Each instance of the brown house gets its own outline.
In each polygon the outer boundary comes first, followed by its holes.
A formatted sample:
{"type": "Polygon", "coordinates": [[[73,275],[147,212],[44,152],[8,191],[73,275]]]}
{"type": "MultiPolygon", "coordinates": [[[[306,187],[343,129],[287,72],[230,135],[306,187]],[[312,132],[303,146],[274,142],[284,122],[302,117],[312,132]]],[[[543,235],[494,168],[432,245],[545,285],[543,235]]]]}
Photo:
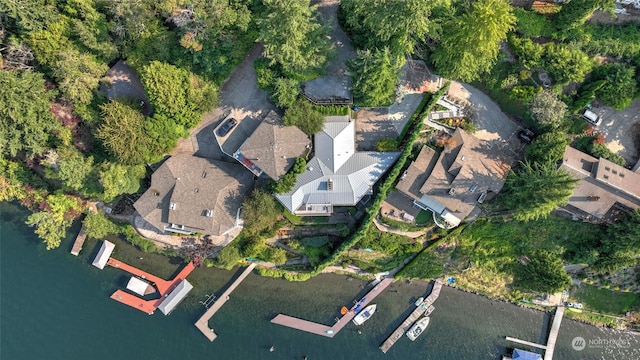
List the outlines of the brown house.
{"type": "Polygon", "coordinates": [[[627,211],[640,208],[640,174],[632,171],[603,158],[598,159],[567,145],[560,168],[566,170],[579,180],[569,201],[565,208],[576,215],[590,220],[601,221],[613,221],[620,211],[627,211]]]}
{"type": "Polygon", "coordinates": [[[188,234],[199,233],[207,235],[223,235],[235,228],[243,198],[252,190],[253,175],[239,165],[182,154],[173,156],[164,162],[152,175],[150,187],[134,205],[139,214],[160,233],[174,233],[188,234]]]}
{"type": "Polygon", "coordinates": [[[305,133],[295,126],[284,126],[279,115],[275,111],[270,111],[253,133],[240,147],[233,157],[239,159],[245,158],[249,160],[251,165],[241,162],[244,166],[252,165],[256,166],[265,174],[275,181],[277,181],[294,165],[296,157],[302,156],[311,146],[311,140],[305,133]]]}
{"type": "Polygon", "coordinates": [[[504,184],[504,180],[510,168],[508,164],[492,157],[489,145],[485,142],[473,136],[458,128],[454,133],[444,150],[439,153],[425,145],[415,160],[402,176],[396,187],[400,192],[413,200],[413,204],[421,209],[433,212],[436,225],[447,228],[451,228],[459,225],[476,207],[478,203],[482,203],[488,195],[498,193],[504,184]]]}

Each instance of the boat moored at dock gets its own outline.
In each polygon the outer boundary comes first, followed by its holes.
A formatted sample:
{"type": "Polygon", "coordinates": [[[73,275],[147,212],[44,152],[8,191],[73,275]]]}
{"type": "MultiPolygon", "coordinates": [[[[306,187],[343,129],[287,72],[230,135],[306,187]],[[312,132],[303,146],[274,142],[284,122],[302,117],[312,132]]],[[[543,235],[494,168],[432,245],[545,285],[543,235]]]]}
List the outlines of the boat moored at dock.
{"type": "Polygon", "coordinates": [[[412,341],[413,341],[421,334],[422,334],[428,325],[430,321],[430,317],[423,317],[423,318],[419,320],[408,330],[406,334],[408,338],[412,341]]]}
{"type": "Polygon", "coordinates": [[[364,323],[366,321],[375,313],[376,309],[376,304],[373,304],[368,306],[358,313],[353,320],[354,325],[360,325],[364,323]]]}

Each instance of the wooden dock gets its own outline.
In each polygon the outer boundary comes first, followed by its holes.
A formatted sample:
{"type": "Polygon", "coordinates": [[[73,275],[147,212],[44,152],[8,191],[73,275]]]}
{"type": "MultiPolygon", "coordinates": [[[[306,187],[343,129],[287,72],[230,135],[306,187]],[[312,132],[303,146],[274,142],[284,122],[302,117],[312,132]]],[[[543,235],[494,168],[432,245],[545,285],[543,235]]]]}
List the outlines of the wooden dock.
{"type": "Polygon", "coordinates": [[[564,312],[565,308],[564,306],[558,306],[556,311],[550,332],[547,342],[547,348],[545,352],[544,360],[552,360],[556,342],[564,312]]]}
{"type": "MultiPolygon", "coordinates": [[[[332,326],[329,326],[282,314],[279,314],[270,321],[272,323],[327,337],[332,338],[356,316],[355,305],[332,326]]],[[[364,296],[358,303],[362,309],[364,308],[369,304],[393,282],[393,278],[385,278],[364,296]]]]}
{"type": "Polygon", "coordinates": [[[72,255],[78,256],[80,251],[82,250],[82,248],[87,236],[86,233],[86,227],[84,223],[83,224],[79,233],[74,242],[71,252],[72,255]]]}
{"type": "Polygon", "coordinates": [[[379,347],[382,352],[385,353],[394,345],[396,341],[400,339],[414,322],[420,318],[425,313],[425,309],[429,308],[438,298],[443,285],[439,278],[434,284],[430,295],[420,304],[416,307],[413,311],[379,347]]]}
{"type": "Polygon", "coordinates": [[[565,306],[557,306],[556,311],[547,341],[546,345],[539,344],[507,336],[506,340],[524,345],[541,349],[545,351],[544,356],[544,360],[552,360],[556,342],[559,330],[565,309],[565,306]]]}
{"type": "Polygon", "coordinates": [[[107,265],[123,270],[151,283],[157,288],[160,298],[151,300],[146,300],[122,290],[118,290],[113,293],[110,298],[144,312],[150,315],[154,312],[167,295],[196,268],[192,261],[184,267],[172,280],[166,280],[151,274],[111,257],[108,261],[107,265]]]}
{"type": "Polygon", "coordinates": [[[255,267],[257,263],[251,263],[231,285],[221,294],[207,311],[196,321],[195,325],[210,341],[214,341],[217,336],[214,331],[214,330],[209,327],[208,323],[210,319],[228,300],[229,296],[252,271],[255,267]]]}

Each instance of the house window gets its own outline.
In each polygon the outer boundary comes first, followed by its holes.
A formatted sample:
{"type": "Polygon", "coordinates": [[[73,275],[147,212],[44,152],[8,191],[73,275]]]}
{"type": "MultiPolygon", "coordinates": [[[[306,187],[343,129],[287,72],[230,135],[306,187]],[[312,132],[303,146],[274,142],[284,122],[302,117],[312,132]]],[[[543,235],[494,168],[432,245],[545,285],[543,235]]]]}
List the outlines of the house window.
{"type": "Polygon", "coordinates": [[[205,215],[208,217],[213,217],[213,211],[208,209],[205,211],[205,215]]]}
{"type": "Polygon", "coordinates": [[[171,210],[175,210],[177,205],[175,204],[177,203],[171,202],[169,208],[171,210]]]}

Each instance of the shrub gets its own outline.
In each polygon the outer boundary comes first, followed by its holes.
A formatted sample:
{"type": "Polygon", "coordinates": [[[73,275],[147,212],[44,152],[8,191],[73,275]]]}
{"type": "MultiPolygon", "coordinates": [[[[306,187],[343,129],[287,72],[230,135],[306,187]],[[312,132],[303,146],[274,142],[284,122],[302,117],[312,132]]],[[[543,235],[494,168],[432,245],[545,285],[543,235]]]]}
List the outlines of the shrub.
{"type": "Polygon", "coordinates": [[[304,99],[298,99],[292,106],[287,109],[283,117],[283,124],[287,126],[296,126],[308,135],[313,135],[322,130],[324,123],[324,116],[316,111],[310,102],[304,99]]]}
{"type": "Polygon", "coordinates": [[[533,11],[529,11],[519,8],[515,8],[514,13],[517,18],[517,25],[516,30],[524,36],[528,38],[534,38],[542,36],[551,36],[555,31],[555,30],[551,22],[546,16],[533,11]]]}
{"type": "Polygon", "coordinates": [[[271,96],[271,98],[277,106],[281,108],[285,108],[289,107],[294,104],[299,94],[300,90],[300,86],[299,82],[293,79],[281,78],[277,78],[273,87],[273,93],[271,96]]]}
{"type": "Polygon", "coordinates": [[[380,139],[376,144],[376,149],[379,151],[393,151],[397,150],[397,145],[395,139],[388,137],[387,137],[380,139]]]}
{"type": "Polygon", "coordinates": [[[580,49],[564,44],[549,43],[545,48],[544,61],[544,66],[557,83],[564,84],[570,81],[579,82],[583,81],[587,73],[591,71],[593,64],[592,60],[580,49]]]}
{"type": "Polygon", "coordinates": [[[592,75],[597,79],[604,80],[604,84],[594,92],[600,100],[606,104],[620,110],[629,106],[636,95],[637,90],[636,81],[634,77],[636,68],[621,64],[606,64],[595,69],[592,75]]]}
{"type": "Polygon", "coordinates": [[[289,192],[295,185],[298,175],[304,172],[306,167],[306,160],[301,157],[296,158],[294,166],[281,178],[275,186],[274,192],[280,194],[289,192]]]}

